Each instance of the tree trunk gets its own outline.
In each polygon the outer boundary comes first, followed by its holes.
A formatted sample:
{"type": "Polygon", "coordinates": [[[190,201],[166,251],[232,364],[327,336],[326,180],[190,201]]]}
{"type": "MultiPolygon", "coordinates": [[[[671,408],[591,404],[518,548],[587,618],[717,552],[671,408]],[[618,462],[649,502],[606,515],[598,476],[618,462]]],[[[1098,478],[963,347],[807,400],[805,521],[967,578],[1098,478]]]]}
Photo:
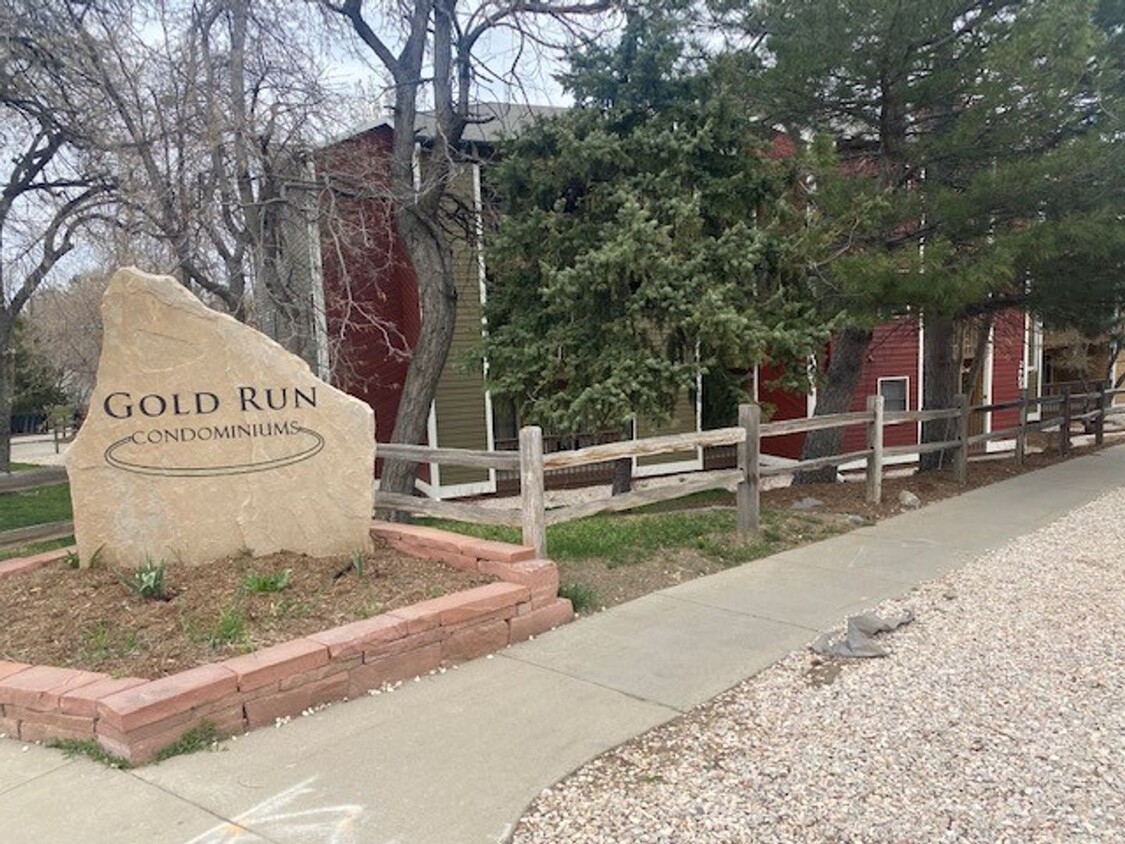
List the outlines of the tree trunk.
{"type": "Polygon", "coordinates": [[[632,458],[626,457],[614,461],[611,495],[614,496],[623,494],[631,491],[632,469],[632,458]]]}
{"type": "MultiPolygon", "coordinates": [[[[955,397],[959,390],[960,356],[955,346],[956,334],[953,318],[926,316],[924,320],[923,362],[923,409],[945,409],[953,407],[955,397]]],[[[956,436],[957,420],[949,420],[935,420],[922,423],[922,443],[948,441],[956,436]]],[[[935,470],[951,464],[955,453],[955,449],[948,449],[920,456],[919,471],[935,470]]]]}
{"type": "Polygon", "coordinates": [[[7,474],[11,471],[11,413],[15,380],[14,363],[12,356],[12,347],[14,320],[5,312],[0,318],[0,472],[7,474]]]}
{"type": "MultiPolygon", "coordinates": [[[[871,331],[853,327],[842,330],[834,339],[824,385],[818,392],[814,416],[821,416],[848,411],[861,375],[863,364],[872,336],[871,331]]],[[[807,433],[801,458],[806,460],[838,454],[845,429],[837,427],[807,433]]],[[[837,468],[829,466],[821,469],[797,472],[793,483],[800,484],[836,481],[837,468]]]]}
{"type": "MultiPolygon", "coordinates": [[[[457,293],[453,278],[452,259],[448,244],[434,226],[419,218],[413,209],[406,208],[398,214],[398,224],[418,279],[420,306],[424,317],[404,382],[391,443],[416,444],[425,442],[430,409],[436,393],[439,377],[446,362],[454,333],[457,302],[457,293]]],[[[385,461],[379,488],[385,492],[413,495],[417,462],[385,461]]]]}

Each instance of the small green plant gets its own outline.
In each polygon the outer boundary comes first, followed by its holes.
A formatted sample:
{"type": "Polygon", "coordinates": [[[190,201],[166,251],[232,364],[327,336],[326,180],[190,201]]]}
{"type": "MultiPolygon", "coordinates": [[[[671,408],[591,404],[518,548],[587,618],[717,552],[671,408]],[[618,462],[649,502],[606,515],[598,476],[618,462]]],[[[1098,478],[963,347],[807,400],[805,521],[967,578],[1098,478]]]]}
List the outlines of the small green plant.
{"type": "Polygon", "coordinates": [[[244,591],[252,593],[275,593],[284,590],[290,583],[293,569],[286,569],[282,571],[269,574],[251,573],[244,578],[242,585],[244,591]]]}
{"type": "MultiPolygon", "coordinates": [[[[71,569],[77,569],[81,568],[81,558],[75,549],[67,552],[64,558],[65,565],[71,569]]],[[[98,547],[91,556],[89,561],[88,568],[95,568],[99,566],[101,562],[101,556],[105,545],[98,547]]]]}
{"type": "Polygon", "coordinates": [[[209,639],[210,646],[215,649],[245,641],[247,634],[246,628],[247,622],[244,612],[238,606],[228,606],[221,609],[218,619],[209,639]]]}
{"type": "Polygon", "coordinates": [[[596,590],[584,584],[578,583],[570,583],[559,586],[558,596],[570,600],[576,613],[583,613],[596,607],[600,603],[596,590]]]}
{"type": "Polygon", "coordinates": [[[358,578],[362,578],[365,570],[365,558],[362,551],[356,551],[347,565],[346,565],[334,572],[333,579],[335,581],[339,580],[354,571],[358,578]]]}
{"type": "Polygon", "coordinates": [[[105,660],[129,656],[141,650],[141,643],[137,632],[107,622],[103,622],[92,626],[85,631],[85,641],[79,651],[79,656],[85,661],[96,664],[105,660]]]}
{"type": "Polygon", "coordinates": [[[307,601],[294,598],[283,598],[277,601],[271,601],[267,610],[269,617],[277,619],[284,618],[296,619],[309,617],[314,611],[314,607],[307,601]]]}
{"type": "Polygon", "coordinates": [[[169,596],[166,581],[166,562],[162,560],[157,561],[150,558],[141,566],[137,568],[128,576],[118,576],[122,583],[137,595],[147,600],[167,600],[169,596]]]}
{"type": "Polygon", "coordinates": [[[132,767],[131,763],[126,759],[107,752],[93,739],[80,740],[76,739],[49,739],[46,743],[48,747],[59,749],[67,758],[73,758],[80,755],[86,756],[111,768],[124,770],[132,767]]]}
{"type": "Polygon", "coordinates": [[[217,745],[223,738],[213,723],[205,720],[197,726],[186,732],[175,742],[157,751],[153,758],[154,762],[159,763],[175,756],[193,753],[209,749],[217,749],[217,745]]]}
{"type": "Polygon", "coordinates": [[[762,539],[770,543],[781,543],[784,539],[784,535],[780,527],[767,525],[768,526],[763,527],[761,533],[762,539]]]}

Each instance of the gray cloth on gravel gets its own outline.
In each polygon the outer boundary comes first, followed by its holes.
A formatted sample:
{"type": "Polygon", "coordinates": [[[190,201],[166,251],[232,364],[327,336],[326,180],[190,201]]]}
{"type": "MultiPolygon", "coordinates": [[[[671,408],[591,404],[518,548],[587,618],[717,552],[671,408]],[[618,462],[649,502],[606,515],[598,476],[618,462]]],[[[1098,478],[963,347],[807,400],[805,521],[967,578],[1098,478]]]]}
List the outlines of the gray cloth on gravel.
{"type": "Polygon", "coordinates": [[[848,618],[844,637],[832,632],[822,634],[810,645],[810,649],[820,655],[844,658],[880,658],[888,656],[888,651],[877,643],[874,638],[878,634],[893,631],[913,621],[914,617],[909,610],[885,619],[873,613],[866,613],[848,618]]]}

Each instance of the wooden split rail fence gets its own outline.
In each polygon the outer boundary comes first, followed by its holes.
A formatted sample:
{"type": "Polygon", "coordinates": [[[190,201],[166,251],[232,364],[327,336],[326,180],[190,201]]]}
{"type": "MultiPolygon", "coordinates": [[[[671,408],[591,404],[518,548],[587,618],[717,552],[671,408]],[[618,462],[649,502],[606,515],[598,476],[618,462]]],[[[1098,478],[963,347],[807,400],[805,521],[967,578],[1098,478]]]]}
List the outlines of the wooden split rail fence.
{"type": "Polygon", "coordinates": [[[1069,451],[1071,426],[1076,422],[1091,423],[1097,444],[1103,442],[1105,418],[1125,413],[1125,407],[1111,407],[1112,397],[1125,391],[1100,389],[1096,391],[1030,398],[1024,393],[1019,400],[974,406],[961,394],[952,409],[885,412],[883,396],[870,396],[864,411],[762,423],[758,405],[741,405],[737,427],[602,444],[544,455],[542,429],[530,425],[520,430],[518,452],[443,448],[398,444],[378,444],[379,458],[519,472],[520,482],[519,507],[496,507],[380,492],[374,497],[376,510],[396,510],[456,520],[522,528],[523,543],[533,546],[539,556],[546,556],[546,526],[606,512],[622,511],[714,489],[735,489],[739,532],[744,539],[760,527],[760,478],[866,461],[866,501],[880,502],[884,462],[890,457],[955,449],[954,474],[960,484],[965,482],[970,449],[993,440],[1015,440],[1015,460],[1022,464],[1026,453],[1028,432],[1059,430],[1059,452],[1069,451]],[[737,468],[693,473],[688,479],[673,485],[654,487],[547,510],[545,506],[545,475],[547,471],[710,447],[737,446],[737,468]],[[761,440],[765,438],[856,425],[866,426],[866,449],[778,465],[761,465],[761,440]],[[948,420],[955,433],[945,441],[884,447],[884,429],[890,425],[948,420]],[[970,435],[972,414],[1018,409],[1018,426],[970,435]],[[1029,422],[1028,413],[1035,407],[1058,409],[1056,415],[1029,422]]]}

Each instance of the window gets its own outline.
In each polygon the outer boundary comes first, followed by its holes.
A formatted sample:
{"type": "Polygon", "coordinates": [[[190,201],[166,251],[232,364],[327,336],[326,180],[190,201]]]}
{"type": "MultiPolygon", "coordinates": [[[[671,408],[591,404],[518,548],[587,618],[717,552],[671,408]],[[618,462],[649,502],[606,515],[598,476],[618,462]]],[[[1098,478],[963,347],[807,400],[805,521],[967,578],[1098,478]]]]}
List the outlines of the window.
{"type": "Polygon", "coordinates": [[[899,378],[883,378],[878,380],[878,393],[884,397],[884,412],[904,411],[908,410],[909,378],[904,376],[899,378]]]}

